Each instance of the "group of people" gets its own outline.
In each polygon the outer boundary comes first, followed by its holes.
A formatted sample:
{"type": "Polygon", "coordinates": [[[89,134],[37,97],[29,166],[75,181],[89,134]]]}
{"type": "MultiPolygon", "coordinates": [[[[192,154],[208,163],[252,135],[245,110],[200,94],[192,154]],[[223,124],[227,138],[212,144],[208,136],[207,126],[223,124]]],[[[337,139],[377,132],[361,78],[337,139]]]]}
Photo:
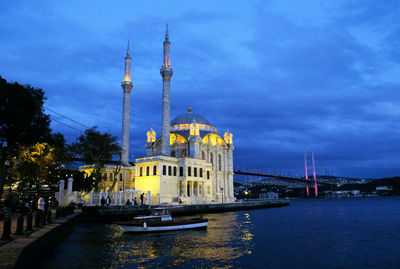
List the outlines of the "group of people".
{"type": "Polygon", "coordinates": [[[108,195],[107,200],[106,198],[105,200],[103,196],[100,201],[101,201],[101,204],[102,206],[107,205],[107,206],[111,205],[111,199],[108,195]]]}
{"type": "Polygon", "coordinates": [[[4,203],[5,207],[11,212],[24,214],[29,212],[41,210],[44,211],[51,207],[58,207],[58,200],[54,197],[49,198],[43,195],[35,195],[35,196],[24,194],[10,194],[4,203]]]}
{"type": "MultiPolygon", "coordinates": [[[[105,199],[103,195],[100,201],[102,206],[107,206],[111,205],[111,199],[108,195],[106,199],[105,199]]],[[[134,198],[131,202],[128,198],[125,204],[126,205],[138,205],[138,202],[136,197],[134,197],[134,198]]],[[[145,194],[143,192],[140,196],[140,205],[144,205],[145,194]]]]}

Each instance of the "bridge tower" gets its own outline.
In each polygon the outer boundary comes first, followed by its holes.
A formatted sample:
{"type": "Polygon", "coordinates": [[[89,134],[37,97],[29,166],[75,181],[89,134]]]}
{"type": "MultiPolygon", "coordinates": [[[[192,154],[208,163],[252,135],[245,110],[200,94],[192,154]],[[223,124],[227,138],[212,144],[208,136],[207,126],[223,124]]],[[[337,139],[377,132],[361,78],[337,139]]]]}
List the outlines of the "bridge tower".
{"type": "MultiPolygon", "coordinates": [[[[304,153],[305,171],[305,180],[308,180],[308,172],[311,168],[312,170],[312,172],[314,181],[315,197],[317,197],[318,196],[317,181],[315,169],[314,153],[312,152],[306,152],[304,153]],[[309,163],[308,158],[311,157],[311,166],[309,166],[309,163]]],[[[307,183],[306,182],[306,186],[307,198],[309,195],[309,188],[307,183]]]]}

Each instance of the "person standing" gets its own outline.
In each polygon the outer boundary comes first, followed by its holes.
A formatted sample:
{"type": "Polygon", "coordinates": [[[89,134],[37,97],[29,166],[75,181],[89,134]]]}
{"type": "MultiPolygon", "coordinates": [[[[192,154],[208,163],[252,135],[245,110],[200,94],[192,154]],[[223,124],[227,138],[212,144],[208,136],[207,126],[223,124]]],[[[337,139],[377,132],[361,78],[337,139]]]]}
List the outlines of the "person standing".
{"type": "Polygon", "coordinates": [[[141,204],[142,205],[144,205],[144,194],[143,192],[140,196],[141,204]]]}
{"type": "Polygon", "coordinates": [[[44,198],[42,197],[41,196],[38,200],[38,207],[39,211],[45,212],[45,205],[46,203],[44,198]]]}
{"type": "Polygon", "coordinates": [[[108,207],[111,203],[111,198],[108,196],[106,200],[106,204],[108,207]]]}
{"type": "Polygon", "coordinates": [[[101,206],[104,206],[106,203],[106,201],[102,195],[101,202],[101,206]]]}
{"type": "Polygon", "coordinates": [[[136,205],[137,205],[137,201],[136,197],[134,197],[133,204],[136,205]]]}

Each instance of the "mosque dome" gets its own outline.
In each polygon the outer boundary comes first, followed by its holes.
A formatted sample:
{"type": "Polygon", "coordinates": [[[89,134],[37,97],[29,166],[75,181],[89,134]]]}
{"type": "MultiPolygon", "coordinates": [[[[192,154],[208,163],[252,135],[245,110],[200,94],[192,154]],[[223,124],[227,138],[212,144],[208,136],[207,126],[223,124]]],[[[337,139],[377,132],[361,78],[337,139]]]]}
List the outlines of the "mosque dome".
{"type": "Polygon", "coordinates": [[[190,124],[195,122],[200,124],[204,124],[212,126],[208,120],[202,116],[196,113],[189,112],[176,116],[171,122],[171,125],[184,124],[190,124]]]}
{"type": "Polygon", "coordinates": [[[189,105],[188,112],[185,113],[177,116],[170,122],[171,128],[171,132],[177,133],[183,135],[186,139],[189,135],[190,126],[193,122],[194,123],[199,125],[200,135],[202,137],[211,132],[216,133],[217,133],[217,128],[216,128],[204,117],[198,114],[191,111],[191,107],[189,105]]]}

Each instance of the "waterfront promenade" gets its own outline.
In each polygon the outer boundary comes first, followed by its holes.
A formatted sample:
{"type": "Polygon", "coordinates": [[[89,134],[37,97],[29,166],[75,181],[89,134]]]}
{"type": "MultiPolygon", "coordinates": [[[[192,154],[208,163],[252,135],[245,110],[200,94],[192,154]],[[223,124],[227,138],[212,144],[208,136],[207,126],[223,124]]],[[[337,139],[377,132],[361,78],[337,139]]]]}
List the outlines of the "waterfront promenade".
{"type": "MultiPolygon", "coordinates": [[[[48,223],[39,227],[32,227],[32,231],[26,231],[25,220],[24,221],[23,233],[19,235],[15,234],[17,227],[17,216],[11,216],[11,240],[8,241],[0,240],[0,268],[23,268],[32,267],[37,259],[44,255],[50,248],[54,246],[72,230],[73,226],[79,218],[81,214],[80,210],[69,216],[56,219],[52,218],[51,223],[48,223]]],[[[0,221],[0,234],[3,234],[4,220],[0,221]]]]}

